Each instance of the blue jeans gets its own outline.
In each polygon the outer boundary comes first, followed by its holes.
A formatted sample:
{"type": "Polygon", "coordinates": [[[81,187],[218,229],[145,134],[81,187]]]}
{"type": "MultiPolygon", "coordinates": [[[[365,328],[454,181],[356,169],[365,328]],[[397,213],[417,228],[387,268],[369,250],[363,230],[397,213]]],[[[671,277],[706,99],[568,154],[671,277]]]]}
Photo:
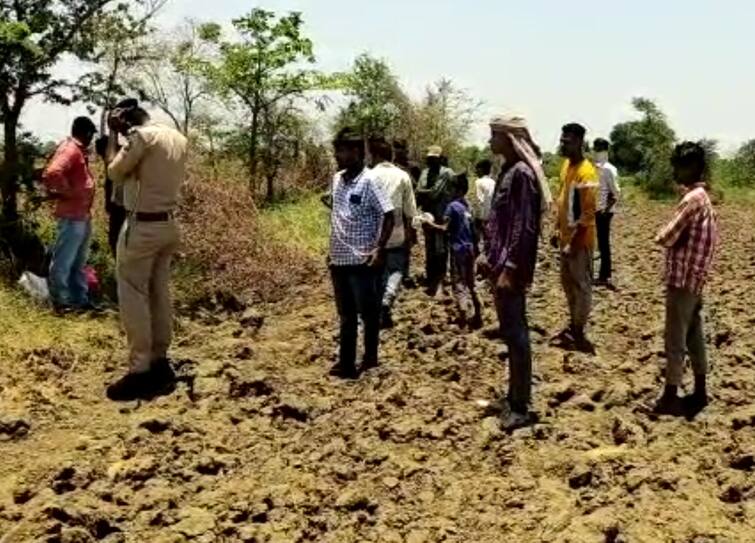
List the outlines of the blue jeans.
{"type": "Polygon", "coordinates": [[[88,260],[91,235],[91,220],[81,220],[59,219],[57,237],[53,250],[49,276],[49,284],[52,301],[56,306],[67,307],[85,306],[89,303],[88,290],[88,285],[84,269],[88,260]]]}

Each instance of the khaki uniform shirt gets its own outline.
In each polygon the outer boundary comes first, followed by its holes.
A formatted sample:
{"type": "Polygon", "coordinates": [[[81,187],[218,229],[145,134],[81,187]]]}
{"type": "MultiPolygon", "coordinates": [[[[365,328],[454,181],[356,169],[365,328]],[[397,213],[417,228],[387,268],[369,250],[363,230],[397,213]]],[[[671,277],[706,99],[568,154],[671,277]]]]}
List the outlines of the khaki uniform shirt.
{"type": "Polygon", "coordinates": [[[109,166],[108,172],[117,187],[123,184],[125,206],[129,211],[147,213],[171,212],[176,208],[180,190],[186,176],[187,151],[188,141],[182,134],[173,128],[157,125],[149,125],[132,129],[129,134],[127,142],[109,166]]]}

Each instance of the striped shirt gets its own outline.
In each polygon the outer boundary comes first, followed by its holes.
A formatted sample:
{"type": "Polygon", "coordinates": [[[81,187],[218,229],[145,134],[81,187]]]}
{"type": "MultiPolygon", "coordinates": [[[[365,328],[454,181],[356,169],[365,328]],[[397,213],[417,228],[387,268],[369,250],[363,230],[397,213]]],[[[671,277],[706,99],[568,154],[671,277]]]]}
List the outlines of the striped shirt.
{"type": "Polygon", "coordinates": [[[388,196],[380,187],[373,170],[365,169],[356,177],[348,181],[344,179],[343,172],[339,172],[334,178],[332,191],[333,205],[331,216],[330,262],[334,266],[356,266],[365,264],[370,253],[377,248],[384,216],[395,209],[388,196]]]}
{"type": "Polygon", "coordinates": [[[719,238],[716,215],[704,184],[697,184],[692,187],[682,199],[673,218],[659,233],[656,241],[666,248],[665,282],[667,286],[688,290],[696,294],[701,294],[712,264],[714,254],[719,238]]]}

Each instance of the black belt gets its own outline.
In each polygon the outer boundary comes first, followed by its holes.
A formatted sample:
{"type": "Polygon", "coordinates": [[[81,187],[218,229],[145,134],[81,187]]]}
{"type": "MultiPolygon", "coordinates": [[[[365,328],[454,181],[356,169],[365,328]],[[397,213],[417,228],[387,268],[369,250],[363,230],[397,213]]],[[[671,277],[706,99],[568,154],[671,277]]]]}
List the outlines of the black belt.
{"type": "Polygon", "coordinates": [[[147,213],[145,212],[136,212],[131,216],[138,222],[165,222],[170,221],[173,217],[173,213],[171,212],[147,213]]]}

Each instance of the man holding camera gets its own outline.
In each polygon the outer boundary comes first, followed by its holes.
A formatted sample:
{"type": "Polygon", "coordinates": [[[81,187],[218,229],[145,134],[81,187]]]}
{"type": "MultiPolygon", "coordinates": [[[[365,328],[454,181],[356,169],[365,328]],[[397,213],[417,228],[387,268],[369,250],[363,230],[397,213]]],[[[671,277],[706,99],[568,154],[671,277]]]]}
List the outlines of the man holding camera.
{"type": "Polygon", "coordinates": [[[107,393],[110,400],[123,401],[153,397],[174,383],[175,376],[167,356],[172,337],[172,304],[169,286],[171,260],[180,245],[180,234],[174,216],[180,190],[186,176],[187,139],[175,129],[150,123],[150,117],[133,98],[118,103],[108,121],[112,134],[126,137],[125,145],[117,151],[117,137],[110,137],[108,144],[108,172],[116,186],[123,185],[125,205],[128,217],[118,241],[117,260],[117,277],[120,311],[129,346],[130,372],[108,388],[107,393]]]}

